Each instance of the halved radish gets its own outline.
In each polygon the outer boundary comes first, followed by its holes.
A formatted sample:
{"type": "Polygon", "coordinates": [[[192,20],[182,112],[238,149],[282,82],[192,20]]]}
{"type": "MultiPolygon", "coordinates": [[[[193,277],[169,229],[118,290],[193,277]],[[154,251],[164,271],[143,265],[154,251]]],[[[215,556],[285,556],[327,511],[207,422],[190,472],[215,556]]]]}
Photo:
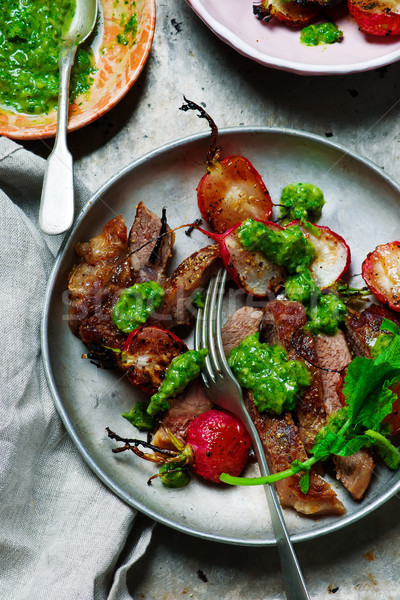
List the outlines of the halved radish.
{"type": "Polygon", "coordinates": [[[368,254],[362,265],[362,276],[367,286],[378,299],[395,311],[400,311],[400,241],[394,241],[389,243],[377,246],[375,250],[368,254]]]}
{"type": "MultiPolygon", "coordinates": [[[[228,272],[231,277],[239,287],[243,288],[246,293],[258,297],[267,297],[271,291],[276,292],[283,284],[285,278],[286,270],[282,267],[272,262],[262,252],[252,252],[244,248],[241,243],[237,234],[237,231],[241,224],[239,223],[222,234],[218,234],[206,231],[199,227],[197,227],[201,232],[215,240],[220,246],[220,255],[228,272]]],[[[269,228],[281,230],[282,228],[277,224],[272,222],[255,219],[269,228]]]]}
{"type": "Polygon", "coordinates": [[[363,33],[370,34],[377,36],[389,36],[400,35],[400,5],[398,1],[394,0],[348,0],[349,11],[357,23],[360,29],[363,33]]]}
{"type": "Polygon", "coordinates": [[[287,227],[293,225],[298,225],[303,233],[313,245],[317,255],[308,267],[317,285],[322,289],[327,288],[340,278],[346,272],[350,265],[351,259],[350,248],[342,237],[325,226],[313,225],[319,232],[319,236],[314,234],[304,227],[300,221],[292,221],[287,227]]]}
{"type": "Polygon", "coordinates": [[[225,157],[222,161],[215,161],[208,165],[207,172],[200,181],[197,188],[199,208],[204,219],[208,221],[215,230],[221,233],[248,218],[267,220],[272,212],[272,203],[267,189],[261,177],[249,160],[241,155],[225,157]]]}

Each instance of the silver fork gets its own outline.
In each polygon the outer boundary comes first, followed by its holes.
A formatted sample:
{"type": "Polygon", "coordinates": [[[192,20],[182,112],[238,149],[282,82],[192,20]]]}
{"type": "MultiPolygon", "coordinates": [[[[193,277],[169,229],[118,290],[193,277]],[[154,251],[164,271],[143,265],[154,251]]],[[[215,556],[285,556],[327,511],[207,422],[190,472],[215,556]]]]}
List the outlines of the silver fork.
{"type": "MultiPolygon", "coordinates": [[[[244,404],[241,388],[231,371],[227,362],[223,348],[221,330],[221,321],[222,305],[227,274],[223,268],[211,281],[208,288],[204,308],[198,310],[198,314],[195,332],[195,349],[207,348],[209,352],[202,373],[202,378],[208,394],[215,404],[233,413],[243,422],[249,434],[262,476],[269,475],[269,470],[260,438],[244,404]]],[[[310,600],[299,564],[288,534],[284,519],[274,487],[265,484],[264,487],[279,552],[287,600],[310,600]]]]}

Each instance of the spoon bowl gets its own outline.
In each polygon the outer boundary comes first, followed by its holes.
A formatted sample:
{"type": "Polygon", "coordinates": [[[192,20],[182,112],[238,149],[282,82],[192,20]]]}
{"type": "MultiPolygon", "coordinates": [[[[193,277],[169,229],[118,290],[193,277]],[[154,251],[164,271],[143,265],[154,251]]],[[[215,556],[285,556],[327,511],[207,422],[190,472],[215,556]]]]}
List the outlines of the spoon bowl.
{"type": "Polygon", "coordinates": [[[59,66],[59,72],[60,76],[58,102],[57,129],[56,138],[53,150],[47,161],[42,191],[39,215],[39,225],[42,231],[50,235],[60,234],[68,230],[73,223],[74,211],[73,162],[72,156],[68,149],[66,140],[69,103],[69,85],[71,69],[75,58],[77,47],[89,37],[95,26],[99,9],[98,0],[76,0],[76,6],[74,15],[69,27],[64,33],[64,41],[60,49],[59,66]]]}

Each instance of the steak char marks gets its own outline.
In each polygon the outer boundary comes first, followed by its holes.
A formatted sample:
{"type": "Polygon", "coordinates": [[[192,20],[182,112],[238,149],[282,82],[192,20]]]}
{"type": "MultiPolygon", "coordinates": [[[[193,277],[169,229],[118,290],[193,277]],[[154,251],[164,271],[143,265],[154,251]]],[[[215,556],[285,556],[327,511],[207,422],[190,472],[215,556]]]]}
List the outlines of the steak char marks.
{"type": "Polygon", "coordinates": [[[162,284],[165,277],[165,271],[168,260],[171,255],[174,242],[174,235],[171,231],[163,214],[163,221],[154,213],[146,208],[143,202],[140,202],[137,207],[135,219],[130,231],[129,236],[130,265],[135,282],[155,281],[162,284]]]}

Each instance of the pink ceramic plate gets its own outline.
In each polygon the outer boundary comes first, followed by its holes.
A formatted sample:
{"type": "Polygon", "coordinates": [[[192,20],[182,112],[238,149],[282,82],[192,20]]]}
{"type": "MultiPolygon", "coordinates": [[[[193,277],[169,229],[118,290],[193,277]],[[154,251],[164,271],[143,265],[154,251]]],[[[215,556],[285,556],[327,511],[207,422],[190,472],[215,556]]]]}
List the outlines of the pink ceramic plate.
{"type": "Polygon", "coordinates": [[[287,27],[274,19],[268,24],[261,22],[253,15],[252,0],[186,0],[198,15],[217,36],[242,54],[264,65],[305,75],[344,74],[369,70],[389,64],[400,59],[400,36],[382,38],[362,34],[344,6],[327,11],[344,34],[344,40],[339,44],[308,47],[300,43],[300,30],[287,27]]]}
{"type": "MultiPolygon", "coordinates": [[[[101,0],[101,23],[93,47],[98,70],[94,76],[95,80],[89,93],[78,98],[70,108],[68,131],[73,131],[92,122],[114,106],[127,92],[138,77],[147,59],[151,47],[155,24],[155,0],[138,0],[134,3],[127,4],[113,0],[101,0]],[[122,45],[117,42],[117,35],[123,32],[123,25],[134,11],[138,20],[138,27],[134,44],[122,45]]],[[[0,135],[18,139],[34,139],[55,136],[57,115],[56,111],[42,115],[33,115],[19,114],[0,108],[0,135]]]]}

